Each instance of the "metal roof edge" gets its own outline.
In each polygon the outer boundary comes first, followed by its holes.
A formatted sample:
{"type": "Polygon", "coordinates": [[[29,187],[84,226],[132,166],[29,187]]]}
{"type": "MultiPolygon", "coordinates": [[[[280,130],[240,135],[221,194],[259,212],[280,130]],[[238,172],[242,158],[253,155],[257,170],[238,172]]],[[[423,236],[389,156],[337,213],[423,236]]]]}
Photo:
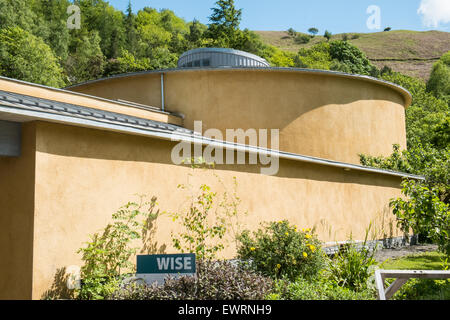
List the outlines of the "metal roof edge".
{"type": "Polygon", "coordinates": [[[103,81],[144,75],[149,74],[184,72],[207,71],[227,71],[234,70],[271,71],[298,72],[308,74],[319,74],[342,77],[353,79],[358,79],[386,86],[398,92],[403,96],[405,103],[405,108],[409,107],[412,102],[412,95],[408,90],[397,84],[381,79],[366,75],[352,74],[331,70],[283,67],[225,67],[203,67],[181,68],[172,68],[166,69],[150,70],[135,72],[114,75],[109,77],[92,80],[72,85],[64,88],[69,91],[73,88],[103,81]]]}
{"type": "MultiPolygon", "coordinates": [[[[145,127],[138,125],[118,123],[117,121],[107,121],[100,119],[90,119],[89,117],[80,115],[68,115],[55,112],[49,112],[45,110],[39,111],[22,108],[9,104],[4,104],[0,103],[0,112],[11,115],[15,115],[27,117],[38,120],[44,120],[66,124],[124,133],[140,135],[155,138],[174,141],[182,141],[197,144],[208,145],[241,152],[262,154],[283,159],[305,162],[351,170],[363,171],[372,173],[376,173],[418,180],[424,180],[425,178],[421,176],[381,169],[352,164],[331,160],[302,155],[254,146],[233,143],[226,141],[207,138],[182,127],[175,131],[145,127]]],[[[85,108],[80,105],[79,108],[85,108]]],[[[103,113],[100,109],[99,113],[103,113]]]]}
{"type": "Polygon", "coordinates": [[[105,102],[112,103],[133,108],[162,114],[169,115],[177,117],[182,118],[179,114],[175,112],[173,113],[168,111],[164,111],[157,107],[147,106],[149,107],[140,106],[136,103],[109,99],[97,96],[96,96],[65,89],[70,87],[62,88],[57,88],[44,85],[40,84],[33,83],[21,80],[0,76],[0,80],[4,80],[18,83],[44,89],[47,89],[59,92],[73,95],[83,97],[99,100],[105,102]]]}

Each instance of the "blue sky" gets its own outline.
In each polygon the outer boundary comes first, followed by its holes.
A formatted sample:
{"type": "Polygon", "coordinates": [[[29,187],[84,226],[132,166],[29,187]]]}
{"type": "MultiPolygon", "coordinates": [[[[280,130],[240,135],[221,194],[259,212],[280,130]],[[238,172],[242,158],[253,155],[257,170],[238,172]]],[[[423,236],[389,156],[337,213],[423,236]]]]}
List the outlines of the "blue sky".
{"type": "MultiPolygon", "coordinates": [[[[356,32],[375,32],[382,31],[386,26],[397,30],[402,29],[422,31],[433,30],[450,31],[450,0],[235,0],[236,7],[243,9],[241,28],[247,28],[251,30],[286,30],[291,27],[298,31],[305,32],[313,26],[319,29],[321,34],[327,29],[333,33],[356,32]],[[367,13],[367,8],[373,4],[380,9],[380,30],[367,27],[367,21],[375,12],[367,13]]],[[[157,9],[168,8],[187,21],[191,21],[195,18],[206,24],[215,0],[132,0],[133,11],[149,6],[157,9]]],[[[110,4],[121,10],[125,10],[129,0],[109,0],[110,4]]]]}

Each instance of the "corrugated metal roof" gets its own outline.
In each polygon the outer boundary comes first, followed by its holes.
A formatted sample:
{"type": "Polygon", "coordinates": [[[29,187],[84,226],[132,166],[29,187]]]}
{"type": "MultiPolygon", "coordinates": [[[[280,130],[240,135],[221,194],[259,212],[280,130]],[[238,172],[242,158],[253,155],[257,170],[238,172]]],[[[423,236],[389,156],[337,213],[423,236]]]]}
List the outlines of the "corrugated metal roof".
{"type": "Polygon", "coordinates": [[[96,120],[101,121],[114,122],[126,125],[134,125],[149,128],[163,130],[171,132],[178,131],[189,133],[191,133],[191,131],[179,126],[152,120],[102,110],[98,109],[85,107],[66,103],[13,93],[4,91],[0,91],[0,104],[7,103],[15,107],[19,108],[32,110],[40,112],[55,113],[70,116],[96,120]]]}

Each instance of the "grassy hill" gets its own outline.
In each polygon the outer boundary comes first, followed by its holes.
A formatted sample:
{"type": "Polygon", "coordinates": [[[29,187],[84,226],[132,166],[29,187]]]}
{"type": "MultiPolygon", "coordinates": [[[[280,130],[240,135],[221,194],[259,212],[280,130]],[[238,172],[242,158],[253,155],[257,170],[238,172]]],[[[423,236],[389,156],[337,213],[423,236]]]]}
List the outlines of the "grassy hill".
{"type": "MultiPolygon", "coordinates": [[[[347,33],[348,38],[351,43],[360,48],[377,67],[381,68],[386,65],[399,72],[426,80],[430,74],[432,66],[441,55],[450,50],[450,32],[432,31],[422,32],[403,30],[372,33],[347,33]]],[[[327,41],[323,36],[317,36],[307,44],[298,44],[284,31],[256,31],[266,43],[277,47],[283,50],[296,52],[302,47],[308,47],[322,41],[327,41]]],[[[332,36],[331,40],[339,40],[343,38],[345,34],[338,34],[332,36]]]]}

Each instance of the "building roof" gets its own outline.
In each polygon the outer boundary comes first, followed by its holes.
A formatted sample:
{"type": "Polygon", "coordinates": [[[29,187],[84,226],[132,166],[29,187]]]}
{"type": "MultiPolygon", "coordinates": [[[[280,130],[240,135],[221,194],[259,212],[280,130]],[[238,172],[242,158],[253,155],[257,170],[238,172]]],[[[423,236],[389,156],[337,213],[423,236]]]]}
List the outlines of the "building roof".
{"type": "Polygon", "coordinates": [[[267,154],[279,158],[336,167],[348,170],[362,171],[420,180],[424,177],[404,173],[367,167],[363,166],[307,156],[286,152],[207,138],[180,126],[118,113],[46,99],[5,91],[0,91],[0,120],[23,122],[38,120],[61,123],[98,129],[145,136],[161,139],[176,141],[184,141],[196,144],[207,144],[213,147],[220,147],[242,152],[267,154]]]}

